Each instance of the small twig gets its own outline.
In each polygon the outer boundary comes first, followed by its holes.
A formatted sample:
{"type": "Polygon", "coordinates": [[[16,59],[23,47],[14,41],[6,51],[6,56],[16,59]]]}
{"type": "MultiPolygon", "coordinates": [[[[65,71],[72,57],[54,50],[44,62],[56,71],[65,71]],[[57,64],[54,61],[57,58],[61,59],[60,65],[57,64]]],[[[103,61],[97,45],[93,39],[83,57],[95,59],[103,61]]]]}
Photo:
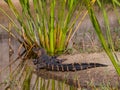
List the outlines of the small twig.
{"type": "Polygon", "coordinates": [[[20,52],[23,46],[23,44],[22,42],[18,48],[18,52],[17,50],[18,53],[18,56],[20,56],[20,52]]]}
{"type": "Polygon", "coordinates": [[[24,58],[28,58],[27,57],[32,49],[35,45],[34,43],[30,48],[30,50],[29,48],[24,58]]]}
{"type": "MultiPolygon", "coordinates": [[[[9,62],[13,61],[12,60],[12,56],[14,52],[12,48],[11,39],[11,33],[10,35],[11,31],[11,24],[9,23],[8,27],[9,33],[8,31],[9,35],[8,41],[9,49],[9,62]]],[[[10,73],[12,70],[12,69],[11,65],[9,65],[10,73]]]]}

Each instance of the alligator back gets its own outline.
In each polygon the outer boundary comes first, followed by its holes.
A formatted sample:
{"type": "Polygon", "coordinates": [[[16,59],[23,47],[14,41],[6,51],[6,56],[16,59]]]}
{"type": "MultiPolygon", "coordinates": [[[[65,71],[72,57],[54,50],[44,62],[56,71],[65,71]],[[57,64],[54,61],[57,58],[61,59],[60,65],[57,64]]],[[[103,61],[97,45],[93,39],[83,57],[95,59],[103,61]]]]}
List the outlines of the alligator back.
{"type": "Polygon", "coordinates": [[[103,64],[97,63],[74,63],[72,64],[48,64],[46,65],[46,69],[52,71],[74,71],[83,70],[91,68],[100,67],[104,67],[108,66],[103,64]]]}

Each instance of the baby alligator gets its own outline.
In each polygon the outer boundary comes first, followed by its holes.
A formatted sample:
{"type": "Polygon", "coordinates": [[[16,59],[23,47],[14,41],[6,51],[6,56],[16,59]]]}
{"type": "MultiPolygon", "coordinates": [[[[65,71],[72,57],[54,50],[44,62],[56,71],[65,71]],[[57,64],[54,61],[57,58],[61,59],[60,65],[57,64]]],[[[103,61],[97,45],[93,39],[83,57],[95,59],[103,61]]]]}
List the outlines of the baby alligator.
{"type": "Polygon", "coordinates": [[[77,63],[63,64],[62,63],[63,60],[58,59],[55,57],[48,56],[44,49],[42,48],[38,48],[40,49],[33,49],[33,50],[37,55],[38,57],[37,58],[33,60],[34,65],[36,65],[36,68],[37,70],[44,69],[52,71],[74,71],[83,70],[91,68],[100,67],[106,67],[107,65],[96,63],[77,63]]]}

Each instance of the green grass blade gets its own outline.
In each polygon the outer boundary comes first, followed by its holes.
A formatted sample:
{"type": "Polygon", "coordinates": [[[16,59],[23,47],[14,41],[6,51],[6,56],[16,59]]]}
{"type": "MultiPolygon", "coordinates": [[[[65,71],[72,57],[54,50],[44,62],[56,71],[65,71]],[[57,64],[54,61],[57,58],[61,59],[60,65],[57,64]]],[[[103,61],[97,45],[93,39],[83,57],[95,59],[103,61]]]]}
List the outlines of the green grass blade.
{"type": "Polygon", "coordinates": [[[54,52],[54,17],[55,13],[54,15],[55,11],[54,13],[55,4],[55,0],[52,0],[51,5],[51,12],[49,13],[51,13],[50,17],[51,23],[50,22],[51,27],[50,32],[50,51],[52,52],[50,52],[53,56],[54,52]]]}
{"type": "Polygon", "coordinates": [[[120,2],[117,0],[113,0],[111,1],[115,3],[119,6],[120,6],[120,2]]]}
{"type": "Polygon", "coordinates": [[[112,3],[114,8],[113,8],[118,20],[118,21],[120,25],[120,19],[119,12],[117,8],[117,5],[120,6],[120,2],[117,3],[113,0],[112,1],[112,3]]]}
{"type": "Polygon", "coordinates": [[[43,83],[43,79],[41,78],[39,78],[40,84],[39,82],[40,86],[40,90],[42,90],[43,83]]]}
{"type": "Polygon", "coordinates": [[[106,53],[109,57],[116,70],[118,74],[119,76],[120,74],[120,68],[117,62],[116,61],[116,57],[115,59],[114,55],[108,46],[108,45],[103,35],[98,21],[94,13],[93,9],[89,7],[88,11],[89,9],[89,15],[94,28],[95,28],[95,30],[103,47],[106,53]]]}
{"type": "Polygon", "coordinates": [[[23,90],[30,90],[30,84],[32,76],[32,72],[29,66],[28,68],[27,66],[26,70],[26,74],[25,79],[23,83],[23,90]]]}
{"type": "MultiPolygon", "coordinates": [[[[75,13],[73,13],[75,10],[76,4],[73,3],[76,1],[71,0],[69,1],[68,2],[68,13],[64,22],[63,34],[64,33],[66,33],[68,29],[68,26],[72,17],[72,15],[75,13]]],[[[67,2],[66,1],[66,3],[67,3],[67,2]]]]}
{"type": "Polygon", "coordinates": [[[22,12],[25,14],[29,14],[30,16],[30,9],[29,0],[19,0],[20,4],[22,8],[22,12]]]}
{"type": "Polygon", "coordinates": [[[110,32],[110,28],[108,16],[104,6],[99,0],[97,0],[98,4],[101,9],[103,13],[103,16],[106,28],[107,32],[107,36],[108,42],[109,43],[111,47],[109,47],[113,50],[111,51],[114,51],[114,47],[112,39],[111,35],[112,36],[110,32]],[[101,4],[102,4],[102,5],[101,6],[101,4]]]}
{"type": "Polygon", "coordinates": [[[23,21],[21,20],[23,20],[22,17],[21,17],[19,12],[14,5],[11,0],[5,0],[6,2],[9,6],[15,16],[22,26],[23,21]]]}
{"type": "MultiPolygon", "coordinates": [[[[57,14],[58,12],[58,19],[57,24],[59,25],[56,25],[62,29],[64,26],[65,14],[65,7],[66,5],[65,0],[59,0],[58,3],[60,5],[57,5],[58,10],[57,14]]],[[[59,28],[59,30],[60,30],[60,29],[59,28]]]]}
{"type": "Polygon", "coordinates": [[[50,90],[55,90],[55,80],[52,79],[52,89],[50,90]]]}
{"type": "Polygon", "coordinates": [[[16,29],[15,29],[20,35],[20,32],[18,26],[10,16],[0,7],[0,11],[5,15],[8,17],[11,22],[12,24],[13,22],[13,26],[14,25],[16,29]]]}
{"type": "MultiPolygon", "coordinates": [[[[35,90],[35,88],[38,88],[39,85],[38,84],[39,84],[39,77],[37,77],[35,78],[35,81],[33,85],[32,90],[35,90]]],[[[38,89],[37,90],[38,90],[38,89]]]]}

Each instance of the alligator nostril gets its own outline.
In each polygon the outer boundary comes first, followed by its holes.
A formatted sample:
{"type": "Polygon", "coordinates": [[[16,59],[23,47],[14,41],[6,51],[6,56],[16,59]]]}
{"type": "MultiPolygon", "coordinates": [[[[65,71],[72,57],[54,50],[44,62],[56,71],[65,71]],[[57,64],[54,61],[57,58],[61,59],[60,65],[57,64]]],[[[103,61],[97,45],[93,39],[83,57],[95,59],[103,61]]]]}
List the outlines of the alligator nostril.
{"type": "Polygon", "coordinates": [[[33,62],[35,66],[38,62],[38,60],[37,59],[33,59],[33,62]]]}

